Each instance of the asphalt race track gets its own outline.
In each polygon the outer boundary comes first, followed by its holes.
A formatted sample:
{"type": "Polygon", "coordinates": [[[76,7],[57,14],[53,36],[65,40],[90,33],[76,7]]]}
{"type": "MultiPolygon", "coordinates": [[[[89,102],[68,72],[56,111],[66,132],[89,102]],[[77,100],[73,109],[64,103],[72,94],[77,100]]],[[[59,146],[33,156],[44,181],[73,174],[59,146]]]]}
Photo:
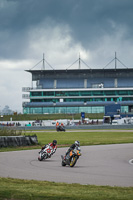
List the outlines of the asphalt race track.
{"type": "Polygon", "coordinates": [[[0,177],[8,177],[24,179],[30,179],[51,181],[58,182],[74,183],[87,184],[101,185],[120,186],[133,186],[133,163],[128,161],[133,160],[133,144],[116,144],[114,145],[108,145],[86,146],[81,146],[82,155],[77,162],[75,167],[71,168],[67,166],[62,168],[61,163],[61,159],[60,155],[64,154],[67,148],[58,148],[56,152],[50,159],[43,161],[38,161],[38,150],[31,150],[8,152],[0,152],[0,177]]]}

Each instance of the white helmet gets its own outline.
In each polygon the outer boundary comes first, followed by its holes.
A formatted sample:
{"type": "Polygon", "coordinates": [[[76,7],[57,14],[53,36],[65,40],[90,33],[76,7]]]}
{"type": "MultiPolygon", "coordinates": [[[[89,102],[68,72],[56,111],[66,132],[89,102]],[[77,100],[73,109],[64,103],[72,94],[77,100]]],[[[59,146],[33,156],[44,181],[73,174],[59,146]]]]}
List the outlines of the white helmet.
{"type": "Polygon", "coordinates": [[[80,142],[79,141],[75,141],[75,145],[78,146],[80,146],[80,142]]]}

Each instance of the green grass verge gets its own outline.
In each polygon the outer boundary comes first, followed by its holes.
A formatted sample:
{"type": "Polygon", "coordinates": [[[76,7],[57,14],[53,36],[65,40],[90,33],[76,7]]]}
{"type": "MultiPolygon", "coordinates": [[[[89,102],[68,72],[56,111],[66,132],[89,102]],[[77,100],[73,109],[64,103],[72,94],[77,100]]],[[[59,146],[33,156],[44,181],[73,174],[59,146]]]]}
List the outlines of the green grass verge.
{"type": "Polygon", "coordinates": [[[37,135],[38,141],[40,145],[45,144],[55,139],[58,141],[58,145],[69,145],[73,143],[76,140],[80,141],[80,144],[84,146],[87,145],[92,145],[109,144],[128,143],[133,143],[133,132],[108,132],[108,129],[107,132],[82,132],[82,129],[81,132],[43,132],[33,132],[31,135],[35,133],[37,135]]]}
{"type": "Polygon", "coordinates": [[[0,178],[0,200],[46,200],[78,200],[76,199],[83,200],[132,200],[133,198],[133,187],[123,188],[125,187],[120,187],[100,186],[86,185],[74,184],[56,183],[52,182],[28,180],[23,180],[8,178],[0,178]]]}
{"type": "Polygon", "coordinates": [[[133,132],[108,132],[108,130],[105,132],[85,132],[81,130],[81,132],[51,132],[43,131],[45,132],[30,132],[32,133],[27,132],[27,134],[25,131],[25,135],[32,135],[36,134],[38,139],[39,145],[34,146],[22,147],[16,147],[0,148],[0,152],[5,151],[15,150],[19,150],[36,149],[41,147],[41,146],[50,142],[54,139],[56,139],[59,147],[62,146],[70,146],[75,140],[79,140],[81,145],[81,146],[94,145],[99,145],[104,144],[102,145],[109,144],[114,144],[129,143],[133,143],[133,132]]]}

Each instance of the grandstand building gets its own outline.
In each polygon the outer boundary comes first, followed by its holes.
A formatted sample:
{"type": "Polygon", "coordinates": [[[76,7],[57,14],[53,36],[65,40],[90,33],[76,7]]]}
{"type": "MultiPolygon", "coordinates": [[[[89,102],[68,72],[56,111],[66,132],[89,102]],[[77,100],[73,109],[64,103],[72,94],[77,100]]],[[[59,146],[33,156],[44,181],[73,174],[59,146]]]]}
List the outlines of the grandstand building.
{"type": "MultiPolygon", "coordinates": [[[[83,112],[88,113],[105,113],[105,107],[109,105],[113,106],[117,105],[117,108],[120,108],[119,113],[123,114],[132,113],[133,109],[133,68],[117,68],[116,65],[117,58],[115,56],[115,67],[112,69],[105,68],[101,69],[93,69],[89,68],[85,69],[77,68],[79,69],[68,69],[56,70],[52,68],[48,70],[44,69],[38,70],[25,70],[32,74],[32,87],[23,88],[23,92],[28,92],[28,94],[23,94],[23,98],[27,98],[31,101],[27,102],[23,102],[23,113],[31,114],[60,113],[79,113],[83,112]],[[36,82],[36,87],[33,87],[33,82],[36,82]]],[[[81,61],[79,57],[79,65],[81,61]]],[[[43,60],[44,63],[44,57],[43,60]]]]}

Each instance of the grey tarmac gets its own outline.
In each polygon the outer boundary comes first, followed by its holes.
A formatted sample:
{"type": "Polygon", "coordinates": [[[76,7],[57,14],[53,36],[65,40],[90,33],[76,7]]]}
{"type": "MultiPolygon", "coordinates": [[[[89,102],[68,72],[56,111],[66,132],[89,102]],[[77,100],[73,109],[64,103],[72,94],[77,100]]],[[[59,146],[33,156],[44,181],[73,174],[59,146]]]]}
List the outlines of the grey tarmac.
{"type": "Polygon", "coordinates": [[[61,154],[64,155],[67,148],[58,148],[55,154],[51,158],[44,161],[38,161],[38,150],[26,150],[22,151],[2,152],[0,154],[0,177],[7,177],[23,179],[48,181],[59,182],[72,183],[76,183],[94,185],[124,186],[123,187],[133,186],[133,165],[129,161],[133,159],[133,144],[121,144],[103,145],[85,146],[81,146],[82,155],[77,162],[73,169],[68,166],[64,167],[61,166],[61,154]]]}

